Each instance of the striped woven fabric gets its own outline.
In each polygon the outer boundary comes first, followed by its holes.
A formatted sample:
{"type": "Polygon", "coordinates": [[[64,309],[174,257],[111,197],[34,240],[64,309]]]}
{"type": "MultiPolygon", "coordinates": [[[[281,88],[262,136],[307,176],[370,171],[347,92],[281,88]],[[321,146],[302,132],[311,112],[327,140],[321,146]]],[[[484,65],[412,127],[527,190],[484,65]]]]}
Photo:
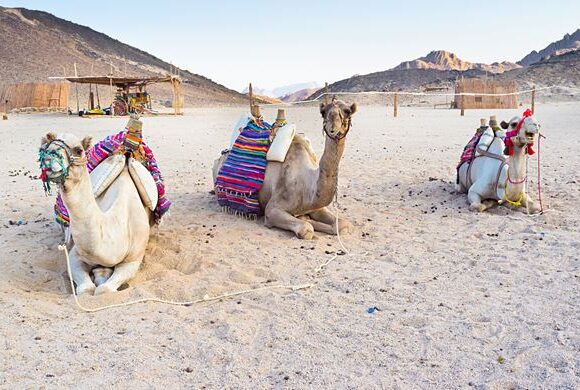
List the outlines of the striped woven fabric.
{"type": "MultiPolygon", "coordinates": [[[[159,222],[161,218],[168,210],[171,204],[165,195],[165,188],[162,176],[155,158],[150,148],[141,140],[136,151],[134,148],[141,135],[134,132],[131,135],[131,147],[129,149],[125,143],[129,130],[125,129],[119,133],[109,136],[92,146],[86,153],[87,159],[87,169],[89,173],[104,160],[114,153],[120,153],[131,152],[134,158],[141,162],[150,172],[156,184],[158,192],[158,201],[157,206],[153,213],[154,221],[159,222]]],[[[55,207],[55,218],[58,223],[64,226],[68,226],[70,222],[69,215],[59,192],[57,196],[55,207]]]]}
{"type": "Polygon", "coordinates": [[[248,122],[233,145],[217,175],[215,183],[215,189],[219,204],[230,212],[247,216],[255,216],[262,215],[258,199],[258,193],[262,186],[264,179],[267,162],[266,155],[270,146],[269,138],[271,125],[260,120],[248,122]]]}

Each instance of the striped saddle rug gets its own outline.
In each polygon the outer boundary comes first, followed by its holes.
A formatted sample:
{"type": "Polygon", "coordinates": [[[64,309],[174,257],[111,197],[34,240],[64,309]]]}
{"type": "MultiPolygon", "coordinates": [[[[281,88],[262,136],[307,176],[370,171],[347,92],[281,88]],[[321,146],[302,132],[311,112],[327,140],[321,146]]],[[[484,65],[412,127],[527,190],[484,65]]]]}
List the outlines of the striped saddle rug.
{"type": "Polygon", "coordinates": [[[271,125],[261,120],[252,120],[242,130],[234,143],[218,173],[214,185],[219,205],[229,212],[249,217],[262,215],[258,199],[258,194],[263,184],[267,162],[266,157],[270,144],[270,133],[271,125]]]}
{"type": "MultiPolygon", "coordinates": [[[[119,133],[109,136],[92,146],[86,153],[87,159],[87,169],[89,173],[103,161],[113,154],[120,154],[131,153],[131,156],[142,163],[151,174],[155,182],[158,193],[158,199],[157,206],[153,212],[153,217],[156,222],[160,222],[161,218],[169,209],[171,203],[167,198],[165,192],[165,187],[162,176],[155,158],[151,149],[143,142],[140,128],[134,128],[128,127],[119,133]]],[[[56,199],[55,209],[55,218],[58,223],[66,227],[70,225],[70,217],[59,192],[56,199]]]]}

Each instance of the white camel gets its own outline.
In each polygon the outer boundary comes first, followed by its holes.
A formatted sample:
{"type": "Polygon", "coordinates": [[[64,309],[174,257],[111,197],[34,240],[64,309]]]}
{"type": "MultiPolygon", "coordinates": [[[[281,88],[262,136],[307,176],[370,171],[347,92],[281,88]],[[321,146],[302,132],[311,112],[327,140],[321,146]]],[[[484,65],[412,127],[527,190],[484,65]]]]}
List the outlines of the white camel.
{"type": "Polygon", "coordinates": [[[509,124],[503,122],[502,127],[508,130],[508,135],[513,132],[511,139],[513,150],[508,157],[504,155],[505,143],[501,137],[495,135],[493,130],[488,128],[482,136],[476,148],[476,158],[470,163],[464,163],[458,170],[459,183],[456,190],[468,194],[469,209],[473,211],[483,211],[499,202],[501,203],[505,201],[516,206],[527,207],[530,212],[534,213],[539,211],[538,205],[525,193],[526,173],[526,156],[529,146],[533,145],[540,126],[532,116],[516,117],[510,120],[509,124]]]}
{"type": "Polygon", "coordinates": [[[45,153],[44,162],[47,178],[56,180],[65,205],[68,210],[70,218],[70,227],[74,244],[70,252],[71,271],[78,295],[88,293],[97,295],[116,291],[123,284],[134,277],[142,262],[149,239],[151,215],[150,210],[144,206],[126,165],[120,176],[98,198],[94,198],[90,177],[86,167],[86,150],[90,147],[91,137],[86,137],[82,140],[71,134],[60,134],[48,133],[42,140],[41,148],[50,153],[45,153]],[[93,272],[94,281],[90,278],[93,272]]]}

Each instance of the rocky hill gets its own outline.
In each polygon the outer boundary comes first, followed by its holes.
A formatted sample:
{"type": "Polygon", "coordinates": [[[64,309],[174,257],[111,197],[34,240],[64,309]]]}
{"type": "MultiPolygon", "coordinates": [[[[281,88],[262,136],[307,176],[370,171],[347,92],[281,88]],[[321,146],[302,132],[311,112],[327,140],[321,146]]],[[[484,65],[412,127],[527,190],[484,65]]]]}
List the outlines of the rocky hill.
{"type": "MultiPolygon", "coordinates": [[[[520,61],[520,65],[508,62],[496,62],[492,64],[471,63],[458,58],[455,54],[441,50],[433,51],[426,56],[410,61],[406,61],[392,69],[363,75],[356,75],[329,85],[329,92],[393,91],[398,90],[421,90],[432,87],[439,87],[452,88],[456,80],[461,77],[487,77],[499,80],[515,80],[521,87],[526,88],[532,85],[543,86],[555,86],[580,87],[580,50],[576,48],[580,46],[580,29],[571,35],[566,35],[563,40],[553,43],[538,53],[534,51],[520,61]],[[536,59],[535,55],[542,58],[536,59]]],[[[323,90],[319,90],[310,95],[307,99],[313,99],[321,94],[323,90]]]]}
{"type": "Polygon", "coordinates": [[[552,43],[538,52],[534,50],[517,63],[521,65],[528,66],[537,63],[544,59],[547,59],[551,56],[564,54],[567,52],[574,51],[580,49],[580,28],[572,34],[567,34],[560,40],[552,43]]]}
{"type": "MultiPolygon", "coordinates": [[[[109,73],[112,65],[115,75],[155,76],[167,74],[171,69],[186,80],[182,88],[186,104],[209,104],[213,103],[232,104],[247,102],[246,96],[186,70],[173,67],[168,63],[150,54],[86,27],[64,20],[42,11],[35,11],[22,8],[0,8],[0,83],[4,84],[39,81],[47,82],[49,76],[74,75],[73,63],[77,64],[79,75],[105,75],[109,73]]],[[[152,88],[155,92],[153,96],[160,99],[171,99],[170,86],[161,84],[152,88]]]]}
{"type": "Polygon", "coordinates": [[[392,70],[421,69],[448,70],[466,71],[467,70],[480,70],[495,73],[503,73],[503,72],[521,67],[520,65],[506,61],[499,63],[498,61],[491,64],[473,63],[460,59],[456,54],[443,50],[431,51],[427,56],[410,61],[405,61],[392,70]]]}

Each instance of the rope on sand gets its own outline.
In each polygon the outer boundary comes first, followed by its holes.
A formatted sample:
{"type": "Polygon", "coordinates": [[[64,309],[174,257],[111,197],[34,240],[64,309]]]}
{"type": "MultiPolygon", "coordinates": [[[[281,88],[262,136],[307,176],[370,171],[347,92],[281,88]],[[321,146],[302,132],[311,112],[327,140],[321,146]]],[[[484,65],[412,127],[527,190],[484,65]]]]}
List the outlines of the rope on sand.
{"type": "Polygon", "coordinates": [[[209,296],[207,295],[202,298],[189,301],[180,301],[166,300],[161,298],[153,297],[143,298],[117,304],[106,305],[93,308],[89,308],[85,306],[79,301],[74,285],[72,277],[68,250],[66,245],[59,245],[58,249],[65,252],[68,274],[71,287],[76,305],[82,310],[90,313],[118,307],[122,307],[140,303],[151,302],[155,302],[179,306],[190,306],[194,304],[213,301],[258,291],[276,289],[285,289],[295,291],[306,289],[313,287],[315,283],[310,283],[294,285],[289,285],[279,284],[260,287],[237,291],[214,296],[209,296]]]}

